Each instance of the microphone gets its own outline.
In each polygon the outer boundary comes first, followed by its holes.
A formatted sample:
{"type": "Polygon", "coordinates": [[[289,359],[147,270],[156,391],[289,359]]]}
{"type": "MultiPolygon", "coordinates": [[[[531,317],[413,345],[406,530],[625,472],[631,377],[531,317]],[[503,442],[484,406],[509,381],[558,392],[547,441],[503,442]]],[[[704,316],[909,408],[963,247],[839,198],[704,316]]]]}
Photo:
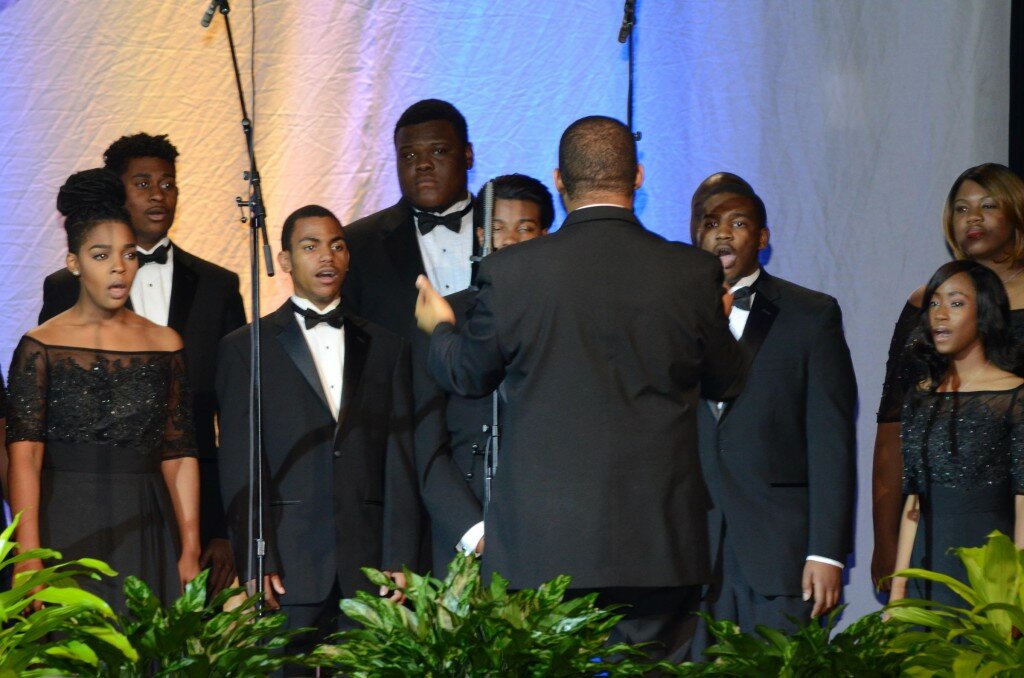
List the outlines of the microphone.
{"type": "Polygon", "coordinates": [[[635,23],[635,0],[626,0],[624,6],[624,13],[623,20],[618,37],[618,42],[625,43],[630,36],[633,27],[635,23]]]}
{"type": "Polygon", "coordinates": [[[221,3],[221,0],[211,0],[210,4],[203,16],[201,20],[201,25],[204,29],[209,27],[221,3]]]}
{"type": "Polygon", "coordinates": [[[494,186],[493,181],[489,181],[483,186],[481,206],[483,217],[482,221],[484,236],[481,255],[486,256],[491,253],[493,246],[493,215],[494,193],[494,186]]]}

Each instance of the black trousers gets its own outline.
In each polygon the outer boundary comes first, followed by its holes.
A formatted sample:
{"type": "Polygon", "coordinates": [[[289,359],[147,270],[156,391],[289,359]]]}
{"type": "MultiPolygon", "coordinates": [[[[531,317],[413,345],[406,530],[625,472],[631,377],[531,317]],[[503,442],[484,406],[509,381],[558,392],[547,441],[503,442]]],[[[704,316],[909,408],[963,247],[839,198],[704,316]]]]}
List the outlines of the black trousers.
{"type": "Polygon", "coordinates": [[[586,589],[571,589],[567,591],[566,600],[592,593],[598,593],[596,604],[602,608],[612,605],[624,606],[620,613],[626,615],[613,629],[609,639],[610,644],[624,642],[632,645],[640,643],[653,643],[645,650],[650,660],[677,663],[690,660],[692,641],[696,631],[698,618],[693,614],[699,609],[702,586],[680,587],[625,587],[586,589]]]}
{"type": "MultiPolygon", "coordinates": [[[[299,636],[286,646],[285,652],[289,654],[306,654],[312,651],[316,646],[325,642],[330,635],[341,631],[358,628],[358,624],[344,615],[338,606],[343,595],[339,585],[336,580],[327,598],[317,603],[296,605],[282,604],[281,611],[287,615],[288,620],[285,626],[287,630],[309,627],[314,629],[299,636]]],[[[315,676],[314,669],[299,666],[289,665],[277,675],[288,676],[315,676]]]]}

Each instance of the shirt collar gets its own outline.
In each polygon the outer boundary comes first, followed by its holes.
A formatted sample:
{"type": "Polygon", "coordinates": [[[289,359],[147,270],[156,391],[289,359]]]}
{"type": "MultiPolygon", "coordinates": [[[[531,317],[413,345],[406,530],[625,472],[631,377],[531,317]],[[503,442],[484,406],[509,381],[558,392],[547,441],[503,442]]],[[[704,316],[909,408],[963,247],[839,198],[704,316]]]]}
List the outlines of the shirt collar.
{"type": "Polygon", "coordinates": [[[749,275],[742,278],[730,287],[730,293],[734,292],[734,291],[743,287],[751,287],[760,275],[761,270],[759,267],[756,271],[749,275]]]}
{"type": "Polygon", "coordinates": [[[153,253],[159,248],[166,245],[170,248],[171,244],[168,236],[165,236],[156,244],[150,249],[146,249],[140,246],[136,245],[136,251],[148,255],[153,253]]]}
{"type": "Polygon", "coordinates": [[[426,210],[418,210],[414,208],[414,214],[417,212],[428,212],[442,216],[463,210],[468,206],[473,196],[467,194],[466,198],[455,203],[442,212],[437,212],[426,210]]]}
{"type": "Polygon", "coordinates": [[[328,306],[323,309],[320,309],[310,301],[306,299],[293,294],[290,299],[295,305],[304,310],[311,310],[320,314],[324,314],[334,309],[339,305],[341,301],[340,297],[331,302],[328,306]]]}

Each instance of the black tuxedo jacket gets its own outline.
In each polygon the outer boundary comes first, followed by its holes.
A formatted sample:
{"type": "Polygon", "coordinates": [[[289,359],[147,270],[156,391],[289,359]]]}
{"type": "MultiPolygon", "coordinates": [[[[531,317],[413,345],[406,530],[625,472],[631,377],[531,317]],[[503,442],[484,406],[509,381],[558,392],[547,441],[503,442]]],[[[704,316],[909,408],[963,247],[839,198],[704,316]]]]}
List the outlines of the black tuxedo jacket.
{"type": "MultiPolygon", "coordinates": [[[[174,245],[174,266],[169,308],[168,325],[182,337],[186,354],[188,373],[194,397],[194,416],[201,477],[201,539],[204,546],[211,538],[227,536],[220,496],[217,468],[217,442],[214,422],[218,407],[214,383],[218,342],[227,334],[245,324],[245,313],[239,290],[239,277],[233,272],[194,256],[174,245]]],[[[73,306],[79,298],[79,280],[65,268],[51,274],[44,280],[42,309],[39,315],[40,324],[73,306]]]]}
{"type": "MultiPolygon", "coordinates": [[[[420,478],[422,498],[431,518],[433,570],[440,570],[453,557],[457,545],[468,529],[483,519],[485,463],[484,450],[490,434],[482,429],[492,422],[492,397],[474,398],[445,393],[425,371],[426,358],[430,338],[425,333],[416,332],[413,339],[413,356],[420,356],[420,367],[424,368],[419,378],[416,439],[417,467],[420,478]]],[[[472,287],[446,297],[456,314],[456,326],[461,328],[478,292],[472,287]]]]}
{"type": "MultiPolygon", "coordinates": [[[[452,462],[445,425],[444,395],[426,372],[426,341],[419,341],[414,314],[417,292],[414,281],[425,269],[419,247],[412,207],[403,199],[394,205],[345,226],[345,236],[351,254],[349,267],[342,289],[342,297],[348,310],[401,336],[410,343],[412,354],[412,384],[415,408],[415,453],[422,476],[423,501],[431,517],[433,553],[439,569],[449,560],[462,533],[457,526],[479,522],[480,504],[464,481],[458,467],[452,462]]],[[[473,255],[479,255],[479,243],[472,233],[473,255]]]]}
{"type": "Polygon", "coordinates": [[[573,211],[557,233],[496,252],[481,263],[477,300],[461,333],[442,323],[430,339],[429,370],[445,389],[466,396],[486,396],[503,381],[506,401],[502,448],[486,524],[485,570],[507,576],[514,587],[532,587],[559,574],[571,574],[573,588],[688,586],[708,581],[710,575],[706,515],[710,504],[698,461],[695,414],[700,394],[728,400],[740,392],[746,368],[745,352],[731,336],[721,303],[722,270],[716,258],[687,245],[670,243],[643,228],[630,210],[614,207],[592,207],[573,211]]]}
{"type": "MultiPolygon", "coordinates": [[[[413,456],[408,353],[401,338],[373,324],[350,315],[345,316],[345,356],[341,406],[338,422],[332,416],[310,351],[289,302],[261,320],[263,396],[263,453],[265,479],[265,536],[267,543],[266,572],[278,572],[284,577],[288,605],[325,601],[336,578],[345,596],[370,586],[359,567],[417,567],[420,513],[413,456]]],[[[248,513],[250,329],[247,325],[222,340],[216,387],[222,403],[220,471],[229,528],[241,578],[253,578],[247,563],[248,513]]]]}
{"type": "Polygon", "coordinates": [[[717,510],[711,522],[713,542],[721,535],[719,512],[724,516],[727,539],[750,586],[761,595],[800,595],[802,571],[808,554],[844,562],[851,548],[855,479],[855,378],[842,327],[841,310],[834,298],[773,277],[763,270],[755,284],[756,295],[741,340],[754,355],[746,387],[716,418],[712,403],[702,402],[697,412],[702,466],[717,510]]]}

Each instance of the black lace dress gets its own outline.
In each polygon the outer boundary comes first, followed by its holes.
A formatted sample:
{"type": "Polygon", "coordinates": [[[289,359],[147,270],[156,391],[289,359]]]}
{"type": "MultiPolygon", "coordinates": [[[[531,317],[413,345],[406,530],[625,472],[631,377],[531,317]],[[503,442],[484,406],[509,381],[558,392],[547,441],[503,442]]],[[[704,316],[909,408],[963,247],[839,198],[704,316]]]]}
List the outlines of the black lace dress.
{"type": "Polygon", "coordinates": [[[108,562],[119,574],[118,578],[80,582],[119,610],[124,610],[123,578],[131,574],[144,580],[165,603],[174,600],[179,592],[177,561],[180,551],[178,531],[171,501],[161,470],[161,461],[195,454],[189,390],[183,352],[119,352],[45,345],[26,335],[15,350],[8,381],[7,441],[44,441],[40,494],[39,523],[41,545],[60,551],[65,558],[92,557],[108,562]]]}
{"type": "MultiPolygon", "coordinates": [[[[1012,539],[1014,534],[1014,495],[1024,494],[1024,389],[1023,385],[1012,390],[956,393],[932,393],[915,389],[904,404],[901,435],[904,461],[903,492],[919,495],[921,511],[911,562],[911,567],[922,567],[964,580],[966,573],[959,559],[947,551],[954,546],[981,546],[990,532],[998,529],[1012,539]]],[[[932,585],[921,580],[910,580],[908,588],[908,597],[921,597],[949,604],[963,604],[962,600],[943,585],[932,585]]]]}

